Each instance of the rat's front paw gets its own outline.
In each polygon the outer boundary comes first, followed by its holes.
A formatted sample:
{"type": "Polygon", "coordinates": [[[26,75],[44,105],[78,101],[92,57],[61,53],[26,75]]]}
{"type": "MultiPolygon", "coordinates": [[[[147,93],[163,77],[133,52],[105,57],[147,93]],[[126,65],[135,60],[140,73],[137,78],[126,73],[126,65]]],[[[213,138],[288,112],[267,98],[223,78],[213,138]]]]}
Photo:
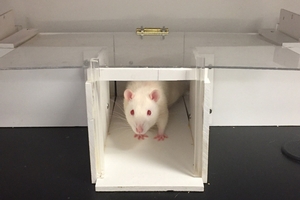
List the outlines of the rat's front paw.
{"type": "Polygon", "coordinates": [[[159,140],[157,141],[162,141],[166,138],[168,138],[168,136],[164,134],[156,134],[158,135],[153,138],[159,140]]]}
{"type": "Polygon", "coordinates": [[[133,136],[139,140],[143,140],[147,137],[149,137],[145,134],[136,134],[133,136]]]}

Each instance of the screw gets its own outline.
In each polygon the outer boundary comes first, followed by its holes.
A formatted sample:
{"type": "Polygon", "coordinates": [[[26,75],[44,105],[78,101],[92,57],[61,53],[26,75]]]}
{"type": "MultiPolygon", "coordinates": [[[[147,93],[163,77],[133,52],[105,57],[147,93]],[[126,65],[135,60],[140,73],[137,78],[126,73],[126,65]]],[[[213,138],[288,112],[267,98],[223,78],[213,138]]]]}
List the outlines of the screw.
{"type": "Polygon", "coordinates": [[[89,66],[90,63],[89,60],[84,60],[83,65],[85,66],[89,66]]]}

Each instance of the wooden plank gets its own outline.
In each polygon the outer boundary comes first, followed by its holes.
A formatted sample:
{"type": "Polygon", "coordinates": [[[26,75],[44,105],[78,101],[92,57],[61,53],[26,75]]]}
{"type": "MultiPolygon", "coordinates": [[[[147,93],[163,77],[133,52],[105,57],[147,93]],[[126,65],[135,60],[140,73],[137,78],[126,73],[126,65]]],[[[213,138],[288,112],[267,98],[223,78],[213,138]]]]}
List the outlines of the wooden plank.
{"type": "Polygon", "coordinates": [[[104,137],[105,139],[106,132],[105,130],[107,129],[104,117],[105,117],[105,110],[102,110],[102,108],[100,98],[100,92],[101,94],[100,87],[100,82],[93,82],[92,94],[93,96],[93,108],[92,106],[93,113],[93,117],[95,120],[95,135],[94,139],[95,145],[96,167],[97,176],[98,178],[103,176],[104,171],[105,153],[104,155],[105,142],[104,137]]]}
{"type": "Polygon", "coordinates": [[[114,80],[119,81],[130,81],[128,80],[134,81],[145,80],[143,81],[158,80],[191,80],[195,79],[194,74],[195,69],[193,68],[159,68],[161,67],[153,68],[145,68],[147,67],[137,68],[132,67],[128,68],[126,67],[122,68],[121,67],[117,68],[99,68],[95,70],[99,70],[99,80],[104,81],[114,80]]]}
{"type": "Polygon", "coordinates": [[[202,171],[201,176],[203,180],[204,183],[207,183],[208,179],[208,165],[209,147],[209,129],[210,125],[212,122],[212,117],[211,112],[212,106],[213,86],[213,80],[209,80],[207,77],[204,82],[203,107],[203,118],[202,137],[202,171]]]}
{"type": "Polygon", "coordinates": [[[97,160],[95,150],[95,122],[93,118],[93,96],[92,91],[93,91],[91,82],[86,82],[85,85],[86,97],[87,117],[88,132],[89,144],[90,165],[91,169],[91,179],[92,183],[96,183],[97,178],[96,168],[96,164],[97,160]]]}

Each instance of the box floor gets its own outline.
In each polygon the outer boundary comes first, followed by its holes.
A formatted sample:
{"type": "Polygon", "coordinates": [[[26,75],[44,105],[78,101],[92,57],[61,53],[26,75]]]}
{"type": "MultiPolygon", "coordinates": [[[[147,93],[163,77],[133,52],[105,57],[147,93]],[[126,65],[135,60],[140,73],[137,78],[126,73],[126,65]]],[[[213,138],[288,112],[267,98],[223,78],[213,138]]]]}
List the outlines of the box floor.
{"type": "Polygon", "coordinates": [[[121,98],[116,100],[116,105],[113,113],[108,135],[106,140],[105,147],[104,178],[98,179],[96,186],[97,191],[112,191],[116,190],[125,191],[166,191],[170,190],[177,191],[203,191],[203,179],[194,176],[193,162],[194,164],[194,148],[192,134],[190,130],[186,111],[183,99],[181,99],[170,108],[168,125],[165,132],[169,137],[163,141],[158,141],[153,139],[157,133],[156,127],[147,132],[148,138],[142,140],[138,140],[133,137],[134,133],[126,121],[123,109],[123,99],[121,98]]]}
{"type": "Polygon", "coordinates": [[[280,151],[281,145],[288,140],[300,140],[300,127],[211,127],[210,134],[209,169],[209,184],[205,184],[205,193],[171,192],[117,192],[95,193],[95,186],[90,183],[90,174],[87,127],[53,127],[51,128],[0,128],[0,154],[1,158],[0,169],[0,200],[23,199],[83,199],[87,200],[106,199],[212,199],[284,199],[295,200],[300,198],[299,184],[300,180],[300,164],[289,160],[280,151]]]}

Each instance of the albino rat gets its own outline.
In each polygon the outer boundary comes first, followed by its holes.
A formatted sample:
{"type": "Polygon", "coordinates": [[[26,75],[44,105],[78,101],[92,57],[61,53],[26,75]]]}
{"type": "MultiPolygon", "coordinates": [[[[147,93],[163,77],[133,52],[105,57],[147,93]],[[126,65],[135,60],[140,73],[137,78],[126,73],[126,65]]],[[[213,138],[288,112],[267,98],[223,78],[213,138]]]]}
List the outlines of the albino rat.
{"type": "Polygon", "coordinates": [[[163,140],[168,137],[164,134],[168,119],[168,107],[177,101],[179,97],[181,97],[187,89],[188,83],[187,81],[135,81],[131,82],[128,82],[126,89],[124,92],[124,110],[126,118],[129,124],[135,133],[135,135],[139,140],[148,137],[145,133],[154,125],[156,124],[158,128],[158,135],[153,139],[157,139],[158,141],[163,140]]]}

